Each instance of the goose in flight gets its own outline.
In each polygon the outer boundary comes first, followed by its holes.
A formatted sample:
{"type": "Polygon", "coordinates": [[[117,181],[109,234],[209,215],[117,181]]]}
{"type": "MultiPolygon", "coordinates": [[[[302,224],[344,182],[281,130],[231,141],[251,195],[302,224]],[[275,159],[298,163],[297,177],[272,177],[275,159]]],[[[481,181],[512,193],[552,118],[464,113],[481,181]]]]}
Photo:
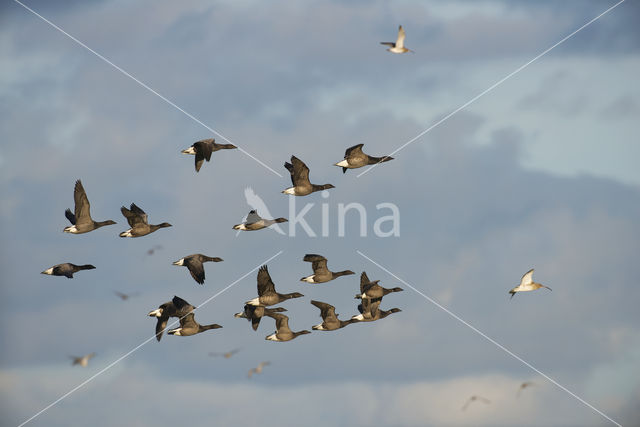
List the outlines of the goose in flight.
{"type": "Polygon", "coordinates": [[[475,401],[480,401],[486,404],[490,404],[491,402],[490,400],[481,396],[476,395],[472,395],[463,406],[460,410],[465,411],[470,404],[475,401]]]}
{"type": "Polygon", "coordinates": [[[89,360],[94,357],[97,353],[91,353],[86,355],[78,357],[74,356],[68,356],[73,360],[72,365],[72,366],[79,365],[82,367],[87,367],[88,365],[89,360]]]}
{"type": "Polygon", "coordinates": [[[300,279],[302,281],[309,283],[324,283],[345,275],[351,275],[356,274],[350,270],[346,270],[338,272],[333,272],[327,269],[327,259],[321,255],[313,254],[306,254],[303,259],[303,261],[312,263],[312,267],[314,274],[300,279]]]}
{"type": "Polygon", "coordinates": [[[281,342],[288,341],[292,340],[301,335],[312,333],[307,330],[303,330],[295,332],[291,331],[288,325],[288,316],[282,314],[276,313],[269,313],[265,315],[273,318],[276,322],[276,331],[272,334],[265,337],[266,340],[281,342]]]}
{"type": "Polygon", "coordinates": [[[183,154],[195,155],[195,169],[198,173],[205,160],[209,162],[213,152],[223,149],[233,149],[238,148],[234,145],[230,144],[219,144],[215,142],[215,139],[206,139],[195,142],[192,146],[182,151],[183,154]]]}
{"type": "Polygon", "coordinates": [[[361,293],[356,295],[354,299],[370,299],[381,298],[386,295],[390,293],[403,291],[403,289],[398,287],[392,288],[391,289],[385,288],[379,285],[379,280],[370,281],[365,271],[361,275],[360,287],[361,293]]]}
{"type": "Polygon", "coordinates": [[[263,361],[265,362],[261,362],[257,367],[253,368],[251,368],[248,372],[248,378],[251,378],[253,374],[261,374],[264,367],[270,365],[270,362],[268,361],[263,361]]]}
{"type": "Polygon", "coordinates": [[[358,305],[359,315],[352,316],[352,320],[360,322],[369,322],[379,320],[385,318],[391,314],[403,311],[398,308],[393,308],[385,311],[380,309],[379,308],[382,298],[377,298],[373,299],[363,298],[362,303],[358,305]]]}
{"type": "Polygon", "coordinates": [[[88,264],[84,265],[77,265],[70,263],[63,263],[54,266],[46,270],[41,272],[41,274],[51,275],[58,276],[64,276],[70,279],[73,278],[73,274],[77,272],[82,270],[86,270],[95,269],[96,267],[92,265],[88,264]]]}
{"type": "Polygon", "coordinates": [[[220,262],[224,260],[217,257],[209,257],[205,255],[201,254],[193,254],[184,257],[179,260],[172,263],[174,265],[179,266],[183,266],[187,267],[191,275],[196,282],[200,284],[204,284],[205,278],[205,272],[203,264],[205,262],[220,262]]]}
{"type": "Polygon", "coordinates": [[[415,53],[414,51],[404,47],[404,41],[406,37],[405,31],[401,24],[399,27],[398,34],[396,42],[382,42],[379,44],[390,46],[390,47],[386,49],[387,51],[398,54],[409,52],[415,53]]]}
{"type": "Polygon", "coordinates": [[[234,355],[240,351],[240,349],[234,349],[229,351],[221,353],[219,352],[210,352],[208,353],[210,357],[216,357],[221,356],[227,359],[231,358],[234,355]]]}
{"type": "Polygon", "coordinates": [[[66,217],[72,225],[64,228],[63,232],[74,234],[80,234],[89,232],[106,225],[116,224],[117,223],[111,220],[101,221],[95,221],[91,218],[90,211],[90,205],[86,193],[80,180],[77,180],[74,189],[74,213],[70,209],[66,209],[65,214],[66,217]]]}
{"type": "Polygon", "coordinates": [[[309,178],[309,168],[301,160],[294,156],[291,156],[291,163],[285,162],[284,166],[290,173],[293,186],[281,191],[285,194],[299,196],[304,196],[316,192],[332,188],[336,188],[331,184],[322,184],[324,185],[311,184],[309,178]]]}
{"type": "Polygon", "coordinates": [[[189,336],[204,332],[211,329],[215,329],[222,328],[222,326],[218,324],[201,325],[195,321],[194,313],[192,312],[180,318],[180,327],[170,330],[167,332],[169,335],[182,336],[189,336]]]}
{"type": "Polygon", "coordinates": [[[247,304],[245,304],[242,312],[236,313],[235,312],[234,317],[239,318],[245,318],[252,323],[252,328],[255,332],[257,330],[261,320],[265,314],[272,313],[276,313],[288,311],[282,307],[271,308],[267,308],[261,305],[256,306],[247,304]]]}
{"type": "Polygon", "coordinates": [[[368,155],[362,152],[362,148],[364,144],[358,144],[345,150],[344,160],[340,161],[334,165],[337,166],[342,167],[343,173],[346,173],[347,169],[353,169],[388,161],[393,160],[393,157],[388,156],[376,157],[368,155]]]}
{"type": "Polygon", "coordinates": [[[131,238],[140,237],[152,233],[161,228],[171,227],[172,225],[165,222],[155,225],[148,224],[148,215],[133,202],[128,209],[122,205],[121,210],[131,228],[119,234],[120,237],[133,237],[131,238]]]}
{"type": "Polygon", "coordinates": [[[289,299],[303,297],[303,294],[296,292],[285,294],[281,294],[275,291],[275,285],[271,278],[266,265],[259,268],[257,279],[257,285],[258,297],[244,303],[246,304],[256,306],[262,305],[263,306],[269,306],[278,304],[289,299]]]}
{"type": "Polygon", "coordinates": [[[335,307],[327,303],[311,300],[310,303],[320,309],[320,315],[324,321],[320,324],[312,326],[312,330],[331,331],[336,330],[344,327],[357,321],[353,319],[347,320],[339,320],[335,311],[335,307]]]}
{"type": "Polygon", "coordinates": [[[149,312],[148,316],[158,318],[155,329],[157,341],[160,341],[167,324],[170,317],[183,317],[192,312],[196,308],[178,296],[174,296],[172,300],[161,305],[155,310],[149,312]]]}
{"type": "Polygon", "coordinates": [[[287,219],[282,217],[274,219],[264,219],[258,215],[256,210],[251,210],[247,216],[245,222],[233,226],[233,229],[237,230],[246,231],[253,231],[262,229],[270,226],[274,224],[279,223],[287,222],[287,219]]]}
{"type": "Polygon", "coordinates": [[[534,282],[532,277],[534,270],[533,268],[526,273],[522,276],[520,284],[516,287],[510,290],[511,297],[512,299],[516,292],[523,292],[536,290],[542,287],[547,289],[551,291],[552,289],[547,286],[534,282]]]}

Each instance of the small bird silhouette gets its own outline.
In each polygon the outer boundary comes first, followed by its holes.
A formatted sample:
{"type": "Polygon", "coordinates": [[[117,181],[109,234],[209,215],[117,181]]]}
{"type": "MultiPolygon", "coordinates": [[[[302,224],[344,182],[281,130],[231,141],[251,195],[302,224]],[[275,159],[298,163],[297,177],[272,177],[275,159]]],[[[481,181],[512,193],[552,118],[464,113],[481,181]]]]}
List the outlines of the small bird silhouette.
{"type": "Polygon", "coordinates": [[[227,359],[232,357],[235,354],[241,350],[239,349],[234,349],[227,352],[222,353],[220,352],[209,352],[209,356],[214,357],[222,356],[227,359]]]}
{"type": "Polygon", "coordinates": [[[87,367],[88,365],[89,360],[94,357],[96,353],[91,353],[86,355],[78,357],[74,356],[68,356],[73,360],[72,365],[72,366],[79,365],[82,367],[87,367]]]}
{"type": "Polygon", "coordinates": [[[155,246],[147,250],[147,254],[149,255],[153,255],[155,252],[155,251],[159,250],[163,248],[162,245],[155,245],[155,246]]]}
{"type": "Polygon", "coordinates": [[[139,294],[138,292],[127,294],[118,291],[114,291],[115,295],[117,295],[121,300],[125,301],[130,298],[136,296],[140,295],[139,294]]]}
{"type": "Polygon", "coordinates": [[[530,382],[524,382],[519,386],[516,397],[519,397],[521,393],[525,388],[530,387],[535,385],[535,383],[528,381],[530,382]]]}

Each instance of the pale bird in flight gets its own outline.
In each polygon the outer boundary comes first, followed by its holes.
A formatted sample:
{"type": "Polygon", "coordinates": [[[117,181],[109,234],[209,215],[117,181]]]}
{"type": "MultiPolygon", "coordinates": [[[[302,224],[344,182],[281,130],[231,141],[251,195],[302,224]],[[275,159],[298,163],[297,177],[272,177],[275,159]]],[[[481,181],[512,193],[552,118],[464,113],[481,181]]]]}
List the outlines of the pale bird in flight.
{"type": "Polygon", "coordinates": [[[222,356],[226,359],[228,359],[232,357],[235,354],[241,350],[238,349],[234,349],[223,353],[219,352],[209,352],[209,356],[214,357],[222,356]]]}
{"type": "Polygon", "coordinates": [[[79,365],[82,367],[87,367],[88,365],[89,360],[95,356],[95,353],[91,353],[80,357],[73,356],[69,356],[72,360],[73,358],[72,366],[79,365]]]}
{"type": "Polygon", "coordinates": [[[539,283],[534,282],[532,278],[533,273],[535,269],[532,269],[525,273],[522,277],[520,284],[516,287],[509,291],[512,299],[516,292],[520,292],[531,291],[536,290],[542,287],[550,290],[551,291],[552,289],[546,286],[539,283]]]}
{"type": "Polygon", "coordinates": [[[266,361],[265,362],[261,362],[257,367],[253,368],[251,368],[248,372],[248,378],[251,378],[254,373],[257,374],[261,374],[264,366],[266,366],[270,365],[270,362],[266,361]]]}
{"type": "Polygon", "coordinates": [[[380,42],[380,44],[390,46],[386,50],[393,53],[399,54],[408,52],[415,53],[414,51],[404,47],[404,41],[406,37],[406,34],[401,24],[398,31],[398,36],[396,42],[380,42]]]}
{"type": "Polygon", "coordinates": [[[472,395],[467,401],[461,409],[463,411],[465,411],[470,404],[475,401],[480,401],[486,404],[490,404],[491,402],[490,400],[481,396],[476,395],[472,395]]]}

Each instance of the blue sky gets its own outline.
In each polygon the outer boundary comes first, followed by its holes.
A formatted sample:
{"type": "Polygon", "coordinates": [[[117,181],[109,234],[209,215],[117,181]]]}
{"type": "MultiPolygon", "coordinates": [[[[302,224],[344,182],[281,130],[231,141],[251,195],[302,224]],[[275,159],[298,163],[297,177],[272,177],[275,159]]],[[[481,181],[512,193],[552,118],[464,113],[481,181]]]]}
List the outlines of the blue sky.
{"type": "Polygon", "coordinates": [[[294,331],[320,323],[310,298],[332,303],[343,318],[355,313],[359,272],[406,291],[386,297],[381,306],[403,310],[380,322],[354,325],[333,333],[316,332],[285,344],[264,341],[275,325],[266,318],[257,332],[232,315],[256,293],[254,272],[196,311],[199,322],[223,324],[223,329],[188,338],[168,337],[144,346],[41,415],[29,425],[155,425],[159,422],[227,425],[255,417],[269,425],[608,425],[604,418],[456,320],[356,252],[362,252],[623,425],[637,425],[640,396],[640,344],[636,264],[640,246],[640,173],[637,168],[640,92],[635,86],[640,64],[639,3],[627,1],[395,155],[395,159],[363,175],[334,167],[346,148],[361,142],[370,154],[388,154],[615,3],[607,1],[270,2],[138,2],[110,1],[26,4],[280,173],[281,178],[238,151],[218,152],[196,175],[192,158],[179,153],[196,140],[216,136],[12,1],[3,3],[0,15],[0,76],[1,300],[0,405],[6,425],[18,425],[153,335],[154,321],[145,314],[176,294],[197,306],[277,253],[268,267],[280,292],[302,292],[306,297],[285,303],[294,331]],[[290,217],[288,197],[279,192],[291,184],[282,165],[293,153],[309,165],[313,182],[335,184],[327,200],[316,194],[295,200],[298,208],[314,202],[306,221],[319,233],[324,203],[329,213],[329,237],[309,237],[298,227],[295,239],[268,230],[237,235],[232,228],[248,210],[243,191],[250,186],[276,216],[290,217]],[[63,234],[65,208],[72,207],[74,180],[82,179],[96,220],[113,219],[119,223],[81,236],[63,234]],[[168,221],[174,226],[137,240],[116,237],[128,227],[118,208],[136,202],[154,223],[168,221]],[[326,255],[333,270],[351,269],[358,274],[314,287],[298,281],[311,270],[301,259],[306,252],[326,255]],[[226,261],[206,264],[207,279],[203,288],[170,262],[199,251],[226,261]],[[400,211],[400,236],[379,238],[372,233],[379,203],[394,203],[400,211]],[[337,205],[358,201],[367,208],[368,237],[359,237],[356,215],[347,217],[347,236],[337,238],[337,205]],[[507,292],[529,268],[536,268],[534,278],[554,289],[509,298],[507,292]],[[72,280],[38,274],[59,262],[93,263],[97,270],[80,273],[72,280]],[[401,23],[415,55],[391,55],[378,42],[393,39],[401,23]],[[70,366],[69,354],[98,353],[86,369],[70,366]],[[493,403],[459,410],[473,393],[488,397],[493,403]],[[249,381],[245,372],[265,359],[273,364],[249,381]],[[208,351],[242,350],[230,360],[209,358],[208,351]],[[516,400],[516,389],[523,380],[537,383],[516,400]],[[112,291],[140,293],[124,303],[112,291]],[[152,257],[145,251],[163,245],[152,257]]]}

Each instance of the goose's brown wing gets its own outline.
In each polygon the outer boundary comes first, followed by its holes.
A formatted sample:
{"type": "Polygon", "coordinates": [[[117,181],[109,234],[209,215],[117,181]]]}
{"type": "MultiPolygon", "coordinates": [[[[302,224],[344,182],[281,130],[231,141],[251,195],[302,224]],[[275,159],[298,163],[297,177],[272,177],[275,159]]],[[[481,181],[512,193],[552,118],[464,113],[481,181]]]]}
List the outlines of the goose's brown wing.
{"type": "Polygon", "coordinates": [[[293,173],[292,177],[294,186],[303,185],[310,185],[309,176],[309,168],[301,160],[294,156],[291,156],[291,163],[293,167],[293,173]]]}
{"type": "Polygon", "coordinates": [[[315,306],[321,310],[320,314],[324,321],[333,320],[337,321],[337,317],[335,313],[335,307],[327,303],[322,302],[313,300],[312,299],[311,304],[315,306]]]}
{"type": "Polygon", "coordinates": [[[258,295],[261,296],[265,294],[271,293],[275,293],[275,285],[272,280],[269,274],[266,264],[259,269],[257,277],[257,287],[258,295]]]}
{"type": "Polygon", "coordinates": [[[196,151],[195,160],[195,168],[198,173],[205,159],[210,162],[211,155],[213,151],[213,139],[206,139],[198,141],[193,144],[194,150],[196,151]]]}
{"type": "Polygon", "coordinates": [[[87,197],[86,193],[80,180],[77,180],[75,184],[74,193],[75,211],[75,215],[76,225],[89,224],[93,222],[90,215],[90,204],[87,197]]]}
{"type": "Polygon", "coordinates": [[[147,224],[147,214],[141,209],[133,203],[130,205],[130,209],[128,209],[123,206],[121,207],[121,211],[123,215],[127,220],[127,221],[131,227],[135,227],[138,224],[147,224]]]}
{"type": "Polygon", "coordinates": [[[361,276],[360,287],[360,292],[363,293],[364,293],[366,285],[367,285],[370,283],[371,283],[366,273],[367,272],[362,272],[361,276]]]}
{"type": "Polygon", "coordinates": [[[199,259],[193,258],[185,258],[185,264],[194,280],[201,285],[204,284],[205,276],[205,272],[203,264],[199,259]]]}
{"type": "MultiPolygon", "coordinates": [[[[346,150],[344,158],[346,159],[352,155],[359,154],[363,154],[362,149],[362,148],[364,144],[358,144],[356,145],[351,147],[346,150]]],[[[393,43],[383,43],[381,44],[386,44],[393,45],[393,43]]]]}

